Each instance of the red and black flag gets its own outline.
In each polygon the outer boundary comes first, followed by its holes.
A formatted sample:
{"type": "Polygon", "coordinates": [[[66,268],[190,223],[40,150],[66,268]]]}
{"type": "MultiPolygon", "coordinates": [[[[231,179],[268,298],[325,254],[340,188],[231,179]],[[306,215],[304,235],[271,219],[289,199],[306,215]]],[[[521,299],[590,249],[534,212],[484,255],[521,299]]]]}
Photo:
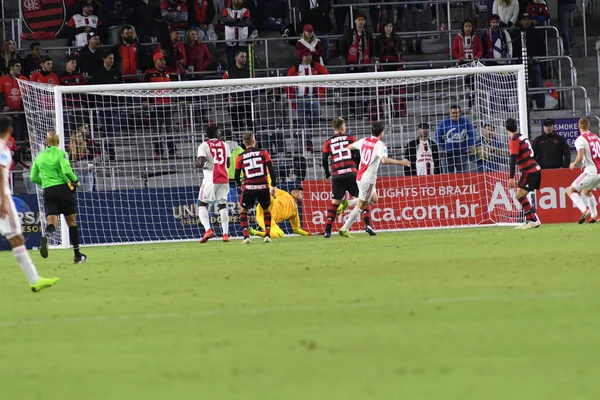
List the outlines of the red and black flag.
{"type": "Polygon", "coordinates": [[[46,32],[56,34],[60,32],[65,22],[66,12],[65,0],[21,0],[23,17],[25,25],[33,32],[46,32]]]}

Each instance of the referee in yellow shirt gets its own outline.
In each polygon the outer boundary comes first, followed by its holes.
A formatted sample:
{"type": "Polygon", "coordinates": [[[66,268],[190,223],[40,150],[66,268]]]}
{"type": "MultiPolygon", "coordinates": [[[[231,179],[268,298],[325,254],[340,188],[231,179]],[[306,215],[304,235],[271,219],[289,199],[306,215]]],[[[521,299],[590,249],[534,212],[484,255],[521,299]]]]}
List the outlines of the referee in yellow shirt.
{"type": "MultiPolygon", "coordinates": [[[[277,189],[276,196],[271,198],[271,204],[269,208],[272,220],[270,234],[271,238],[282,238],[285,234],[277,224],[289,220],[293,230],[297,234],[303,236],[310,236],[311,234],[301,228],[300,218],[298,210],[298,204],[302,203],[303,197],[303,189],[300,187],[292,189],[289,193],[281,189],[277,189]]],[[[264,220],[264,213],[262,208],[259,204],[256,208],[256,220],[261,230],[250,228],[248,232],[252,235],[264,237],[264,231],[265,227],[264,220]]]]}

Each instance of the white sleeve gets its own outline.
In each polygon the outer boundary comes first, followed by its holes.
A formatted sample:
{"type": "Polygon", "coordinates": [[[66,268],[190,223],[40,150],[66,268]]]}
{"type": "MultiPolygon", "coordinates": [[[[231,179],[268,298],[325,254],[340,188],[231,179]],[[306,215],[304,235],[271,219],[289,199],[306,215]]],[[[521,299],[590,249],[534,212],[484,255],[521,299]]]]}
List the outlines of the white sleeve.
{"type": "Polygon", "coordinates": [[[580,136],[575,140],[574,145],[577,150],[586,148],[587,141],[581,136],[580,136]]]}
{"type": "Polygon", "coordinates": [[[364,141],[364,139],[360,139],[353,143],[352,142],[353,147],[360,151],[362,147],[362,145],[364,141]]]}
{"type": "Polygon", "coordinates": [[[379,158],[388,157],[388,153],[387,146],[381,141],[377,143],[377,148],[376,153],[379,158]]]}
{"type": "Polygon", "coordinates": [[[9,170],[12,164],[12,157],[7,148],[5,149],[1,149],[0,152],[0,166],[3,166],[9,170]]]}
{"type": "Polygon", "coordinates": [[[208,157],[210,157],[208,149],[208,146],[206,142],[203,142],[198,148],[197,158],[202,157],[210,158],[208,157]]]}
{"type": "Polygon", "coordinates": [[[225,149],[226,153],[226,158],[230,158],[231,156],[231,152],[230,148],[228,144],[224,142],[225,149]]]}

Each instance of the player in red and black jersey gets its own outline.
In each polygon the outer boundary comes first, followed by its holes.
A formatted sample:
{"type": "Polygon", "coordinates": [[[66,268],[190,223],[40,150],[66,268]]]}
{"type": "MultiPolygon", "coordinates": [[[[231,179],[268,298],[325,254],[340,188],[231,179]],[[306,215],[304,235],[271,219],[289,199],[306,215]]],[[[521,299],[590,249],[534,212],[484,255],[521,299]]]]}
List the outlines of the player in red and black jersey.
{"type": "MultiPolygon", "coordinates": [[[[322,164],[327,180],[331,177],[332,185],[332,202],[328,207],[327,212],[326,229],[324,235],[325,238],[330,238],[331,234],[332,226],[337,214],[341,214],[350,204],[344,197],[347,191],[354,198],[352,202],[356,201],[359,191],[356,180],[357,166],[360,161],[360,155],[358,151],[351,151],[346,148],[350,144],[356,142],[355,136],[345,134],[346,130],[345,122],[343,118],[339,117],[334,119],[333,123],[334,135],[327,140],[324,144],[322,152],[322,164]],[[329,162],[331,158],[331,167],[329,162]]],[[[363,218],[365,225],[365,231],[374,237],[375,233],[370,224],[370,216],[368,208],[363,211],[363,218]]]]}
{"type": "Polygon", "coordinates": [[[265,234],[264,243],[271,243],[270,235],[271,213],[269,208],[271,201],[271,194],[275,195],[276,191],[276,177],[270,155],[266,150],[256,148],[256,143],[253,132],[243,134],[243,141],[246,148],[245,151],[238,155],[235,165],[235,180],[238,185],[242,187],[242,192],[240,202],[241,207],[240,212],[240,222],[243,229],[243,244],[250,244],[248,226],[248,209],[253,208],[257,200],[264,211],[265,234]],[[242,171],[244,180],[242,185],[241,179],[242,171]],[[271,186],[269,189],[269,174],[271,181],[271,186]]]}
{"type": "Polygon", "coordinates": [[[508,184],[510,188],[517,188],[516,197],[521,205],[527,220],[517,227],[519,229],[525,229],[538,228],[540,224],[535,214],[527,197],[528,192],[536,190],[540,188],[541,180],[541,169],[535,159],[531,145],[528,139],[518,131],[517,120],[510,118],[505,121],[505,127],[509,134],[510,138],[509,144],[510,154],[510,175],[508,184]],[[514,178],[518,165],[521,176],[517,185],[514,178]]]}

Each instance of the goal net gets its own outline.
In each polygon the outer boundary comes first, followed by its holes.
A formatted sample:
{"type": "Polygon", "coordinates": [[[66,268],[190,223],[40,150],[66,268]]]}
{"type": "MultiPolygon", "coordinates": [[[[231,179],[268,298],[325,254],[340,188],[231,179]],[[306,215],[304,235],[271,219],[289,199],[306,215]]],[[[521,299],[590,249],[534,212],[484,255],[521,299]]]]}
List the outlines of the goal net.
{"type": "MultiPolygon", "coordinates": [[[[369,208],[375,230],[456,227],[519,223],[522,217],[520,209],[506,183],[508,176],[508,136],[503,127],[505,119],[511,117],[519,120],[521,131],[527,134],[527,119],[524,71],[521,65],[488,67],[472,65],[448,69],[241,79],[63,87],[20,81],[34,156],[44,149],[48,130],[57,130],[62,140],[60,146],[68,150],[74,169],[82,184],[77,193],[81,243],[85,245],[197,239],[204,233],[198,221],[196,201],[203,174],[195,168],[197,147],[205,138],[206,125],[217,123],[234,152],[241,143],[241,135],[248,130],[255,132],[258,145],[271,153],[283,190],[302,185],[305,201],[299,206],[303,228],[314,234],[324,232],[327,205],[331,198],[330,181],[325,180],[321,154],[323,143],[333,134],[332,119],[342,116],[346,121],[347,133],[359,138],[370,136],[370,125],[379,119],[386,127],[384,141],[392,158],[408,157],[412,163],[411,168],[382,165],[377,185],[378,203],[369,208]]],[[[239,191],[232,183],[228,200],[231,236],[241,236],[238,214],[239,191]]],[[[218,237],[220,227],[215,204],[208,207],[218,237]]],[[[68,246],[67,230],[54,238],[53,245],[68,246]]],[[[334,230],[340,229],[345,214],[334,222],[334,230]]],[[[288,223],[282,223],[281,228],[291,233],[288,223]]],[[[356,223],[353,229],[362,230],[362,224],[356,223]]]]}

